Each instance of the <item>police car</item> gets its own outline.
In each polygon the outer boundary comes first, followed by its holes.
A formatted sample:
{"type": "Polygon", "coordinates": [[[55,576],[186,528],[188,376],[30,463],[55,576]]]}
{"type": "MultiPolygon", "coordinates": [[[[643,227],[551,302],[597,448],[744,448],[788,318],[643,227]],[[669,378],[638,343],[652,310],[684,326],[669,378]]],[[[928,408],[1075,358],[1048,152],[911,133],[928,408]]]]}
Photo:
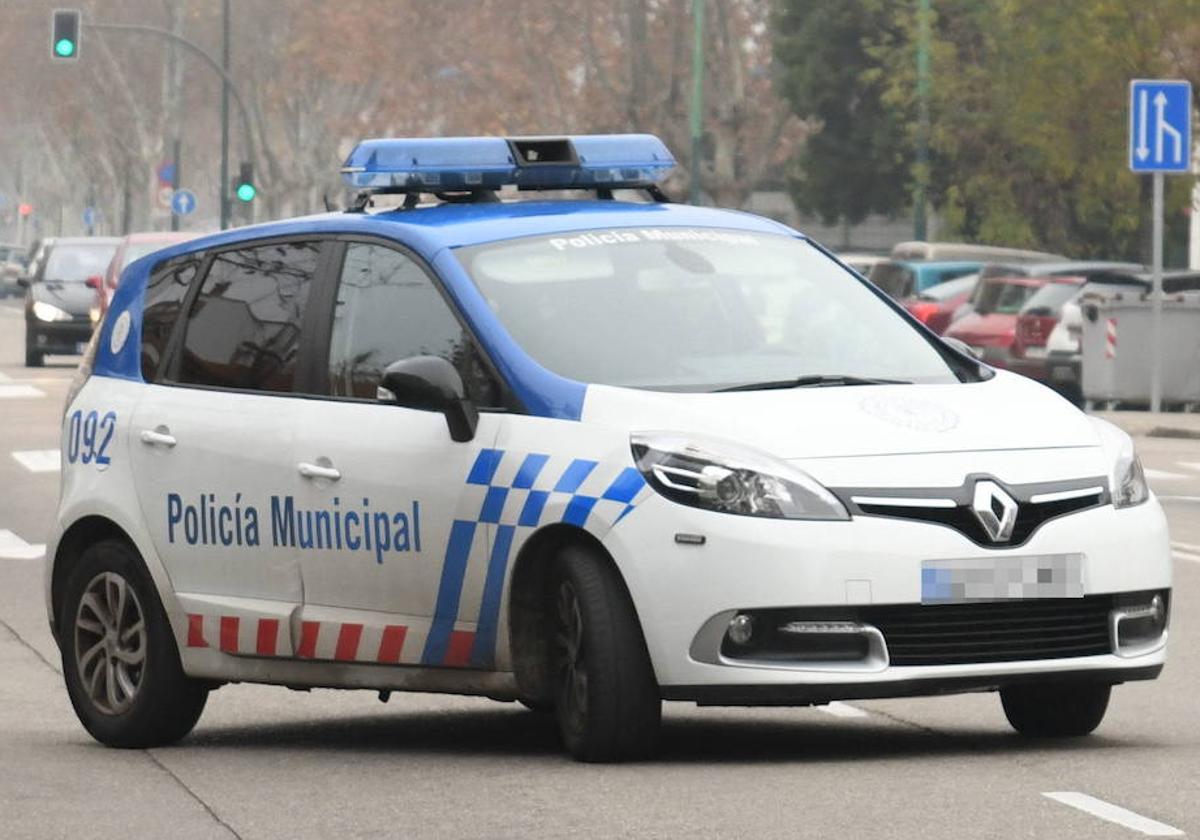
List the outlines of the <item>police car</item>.
{"type": "Polygon", "coordinates": [[[47,600],[70,697],[85,728],[105,745],[133,747],[170,743],[191,731],[214,687],[233,682],[482,695],[554,711],[567,750],[581,760],[629,760],[654,752],[663,699],[725,705],[809,705],[844,699],[998,690],[1008,720],[1025,735],[1084,735],[1101,723],[1113,684],[1156,677],[1164,664],[1171,582],[1167,527],[1127,435],[1029,380],[990,368],[933,335],[817,244],[777,222],[738,212],[670,204],[657,186],[674,161],[654,136],[363,141],[348,158],[343,177],[362,194],[349,211],[249,227],[179,244],[129,266],[70,394],[62,426],[62,498],[48,547],[47,600]]]}

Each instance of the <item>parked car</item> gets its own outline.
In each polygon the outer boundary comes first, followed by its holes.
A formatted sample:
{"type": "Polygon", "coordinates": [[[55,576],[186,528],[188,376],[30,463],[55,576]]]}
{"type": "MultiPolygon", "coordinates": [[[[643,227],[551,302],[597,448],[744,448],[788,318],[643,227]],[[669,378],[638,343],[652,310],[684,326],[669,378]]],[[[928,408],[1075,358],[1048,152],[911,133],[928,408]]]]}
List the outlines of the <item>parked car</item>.
{"type": "Polygon", "coordinates": [[[15,244],[0,244],[0,298],[20,295],[23,291],[19,281],[25,270],[27,263],[25,249],[15,244]]]}
{"type": "Polygon", "coordinates": [[[836,255],[843,263],[865,277],[868,276],[872,268],[877,264],[887,259],[886,255],[860,253],[846,253],[836,255]]]}
{"type": "Polygon", "coordinates": [[[968,301],[980,279],[978,272],[941,283],[919,294],[905,298],[902,302],[908,311],[938,335],[942,335],[955,319],[956,315],[968,301]]]}
{"type": "Polygon", "coordinates": [[[895,299],[900,300],[916,295],[947,281],[978,272],[982,263],[970,261],[936,261],[930,262],[887,260],[876,264],[868,276],[871,281],[882,290],[895,299]]]}
{"type": "Polygon", "coordinates": [[[100,318],[106,312],[123,271],[132,262],[170,245],[190,240],[203,234],[191,232],[144,232],[127,234],[121,241],[96,289],[100,318]]]}
{"type": "Polygon", "coordinates": [[[985,264],[981,270],[982,278],[1021,276],[1074,276],[1088,278],[1099,275],[1116,273],[1135,274],[1146,271],[1146,267],[1139,264],[1104,261],[1075,261],[1057,260],[1055,261],[1026,263],[997,261],[985,264]]]}
{"type": "Polygon", "coordinates": [[[1016,263],[1062,261],[1066,259],[1060,255],[1045,252],[994,246],[959,243],[909,241],[899,243],[894,246],[891,253],[893,259],[911,261],[950,261],[954,260],[1001,261],[1016,263]]]}
{"type": "Polygon", "coordinates": [[[96,301],[96,293],[86,282],[90,276],[102,274],[121,240],[114,237],[49,238],[36,245],[29,275],[21,281],[26,287],[25,321],[26,325],[25,362],[28,367],[41,367],[47,354],[81,354],[91,336],[94,322],[90,312],[96,301]]]}
{"type": "Polygon", "coordinates": [[[1051,282],[1078,285],[1082,283],[1081,278],[1062,278],[1046,276],[1032,277],[985,277],[978,284],[969,303],[971,310],[952,324],[945,332],[946,337],[958,339],[968,345],[979,357],[992,366],[1007,369],[1012,367],[1011,347],[1015,337],[1017,317],[1023,306],[1041,287],[1051,282]]]}

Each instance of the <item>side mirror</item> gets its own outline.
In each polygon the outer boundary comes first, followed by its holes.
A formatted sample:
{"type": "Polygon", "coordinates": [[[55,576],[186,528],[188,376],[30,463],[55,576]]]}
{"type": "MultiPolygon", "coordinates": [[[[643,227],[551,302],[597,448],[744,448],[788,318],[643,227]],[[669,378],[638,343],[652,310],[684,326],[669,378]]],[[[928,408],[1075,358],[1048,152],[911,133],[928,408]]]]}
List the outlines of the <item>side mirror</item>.
{"type": "Polygon", "coordinates": [[[86,286],[95,290],[100,290],[103,282],[103,278],[97,275],[93,275],[86,278],[85,283],[86,286]]]}
{"type": "Polygon", "coordinates": [[[951,337],[942,337],[942,341],[950,347],[961,354],[978,360],[982,360],[982,353],[965,342],[959,339],[951,337]]]}
{"type": "Polygon", "coordinates": [[[395,362],[385,368],[377,396],[380,401],[422,410],[439,411],[445,415],[451,437],[455,442],[467,442],[474,438],[478,422],[478,410],[465,395],[465,390],[459,373],[449,361],[436,356],[415,356],[395,362]]]}

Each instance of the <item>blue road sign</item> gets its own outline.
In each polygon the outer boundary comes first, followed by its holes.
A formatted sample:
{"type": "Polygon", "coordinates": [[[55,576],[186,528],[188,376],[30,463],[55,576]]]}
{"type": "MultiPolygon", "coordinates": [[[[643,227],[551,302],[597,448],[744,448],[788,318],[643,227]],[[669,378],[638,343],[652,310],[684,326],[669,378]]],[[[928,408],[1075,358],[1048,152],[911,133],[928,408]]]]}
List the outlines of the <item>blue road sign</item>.
{"type": "Polygon", "coordinates": [[[1191,126],[1192,96],[1190,83],[1185,81],[1161,80],[1132,80],[1130,86],[1130,113],[1129,158],[1130,168],[1135,172],[1188,172],[1191,164],[1191,126]]]}
{"type": "Polygon", "coordinates": [[[181,189],[173,193],[171,199],[171,207],[172,213],[182,216],[186,216],[192,213],[195,209],[197,204],[195,195],[191,190],[181,189]]]}
{"type": "Polygon", "coordinates": [[[99,217],[97,210],[93,207],[89,206],[83,209],[82,214],[82,221],[84,226],[88,228],[94,227],[99,217]]]}

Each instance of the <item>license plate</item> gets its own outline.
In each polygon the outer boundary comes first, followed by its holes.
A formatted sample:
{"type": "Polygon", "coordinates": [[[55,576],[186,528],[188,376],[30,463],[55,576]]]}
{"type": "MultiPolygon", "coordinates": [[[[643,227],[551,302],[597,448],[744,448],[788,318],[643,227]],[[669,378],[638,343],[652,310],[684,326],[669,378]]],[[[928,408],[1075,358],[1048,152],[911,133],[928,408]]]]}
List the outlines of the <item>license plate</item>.
{"type": "Polygon", "coordinates": [[[82,355],[86,350],[88,346],[88,342],[76,342],[76,354],[82,355]]]}
{"type": "Polygon", "coordinates": [[[1061,382],[1066,381],[1070,381],[1075,378],[1073,369],[1069,366],[1054,366],[1051,370],[1051,376],[1053,380],[1061,382]]]}
{"type": "Polygon", "coordinates": [[[980,558],[926,560],[921,563],[921,603],[956,603],[1021,599],[1054,598],[1083,598],[1083,554],[1053,554],[980,558]]]}
{"type": "Polygon", "coordinates": [[[1047,348],[1043,346],[1033,346],[1025,348],[1025,357],[1031,359],[1045,359],[1048,354],[1047,348]]]}

